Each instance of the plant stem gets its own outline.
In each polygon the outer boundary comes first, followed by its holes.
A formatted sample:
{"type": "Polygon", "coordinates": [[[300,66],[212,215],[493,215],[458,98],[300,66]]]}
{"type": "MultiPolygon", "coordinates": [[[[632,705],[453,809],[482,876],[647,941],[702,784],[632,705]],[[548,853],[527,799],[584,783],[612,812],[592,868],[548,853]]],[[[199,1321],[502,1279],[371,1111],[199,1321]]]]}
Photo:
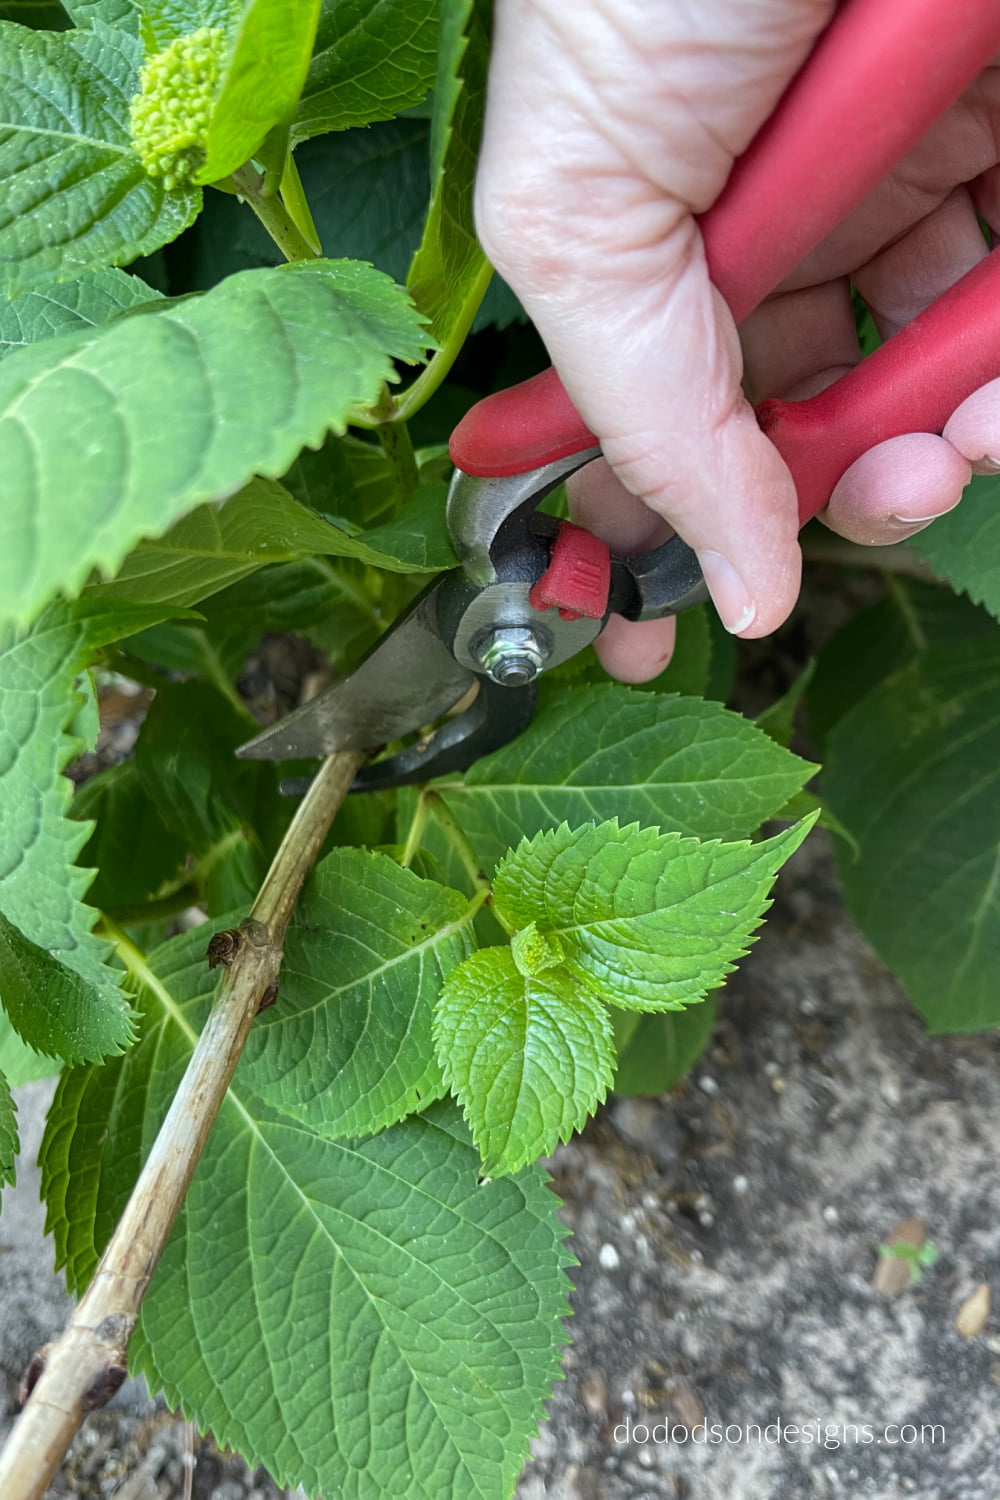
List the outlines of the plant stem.
{"type": "MultiPolygon", "coordinates": [[[[426,800],[428,808],[465,870],[477,894],[481,895],[485,904],[492,904],[492,886],[464,830],[439,793],[429,788],[422,793],[422,800],[426,800]]],[[[508,932],[512,931],[497,914],[498,919],[508,932]]]]}
{"type": "Polygon", "coordinates": [[[431,811],[427,790],[423,789],[418,796],[402,857],[400,862],[403,868],[409,868],[419,849],[421,840],[431,811]]]}
{"type": "Polygon", "coordinates": [[[125,1375],[127,1347],[144,1297],[262,1001],[274,995],[288,923],[303,884],[364,755],[347,750],[328,757],[292,821],[247,919],[231,934],[222,983],[180,1085],[92,1281],[64,1331],[44,1356],[44,1368],[0,1456],[0,1493],[4,1500],[40,1500],[86,1413],[108,1401],[125,1375]]]}
{"type": "Polygon", "coordinates": [[[405,504],[416,488],[419,481],[418,467],[410,434],[404,421],[391,420],[378,426],[375,431],[380,444],[393,469],[397,493],[400,505],[405,504]]]}
{"type": "Polygon", "coordinates": [[[294,159],[294,152],[290,148],[286,154],[285,168],[281,183],[281,198],[289,215],[317,256],[322,256],[322,247],[312,214],[294,159]]]}
{"type": "Polygon", "coordinates": [[[238,194],[246,201],[287,261],[299,261],[317,258],[317,253],[294,222],[279,196],[263,196],[263,177],[247,163],[232,174],[230,180],[238,194]]]}
{"type": "Polygon", "coordinates": [[[412,384],[396,398],[393,404],[393,420],[406,422],[422,408],[443,382],[455,361],[469,333],[493,274],[490,264],[484,261],[458,317],[447,334],[444,342],[412,384]]]}

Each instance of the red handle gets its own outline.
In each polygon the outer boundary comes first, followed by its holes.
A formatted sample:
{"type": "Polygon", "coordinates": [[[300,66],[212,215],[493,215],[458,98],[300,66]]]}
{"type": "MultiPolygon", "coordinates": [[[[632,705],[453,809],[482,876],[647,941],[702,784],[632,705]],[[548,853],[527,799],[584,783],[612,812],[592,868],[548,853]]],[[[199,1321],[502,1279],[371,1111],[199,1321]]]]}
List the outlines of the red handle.
{"type": "MultiPolygon", "coordinates": [[[[746,316],[888,171],[1000,49],[1000,0],[847,0],[768,121],[734,168],[723,194],[700,221],[711,275],[739,321],[746,316]]],[[[868,446],[906,431],[939,431],[956,405],[987,379],[1000,374],[1000,269],[993,256],[911,325],[822,395],[801,403],[764,403],[758,417],[797,478],[803,521],[823,508],[838,477],[868,446]]],[[[483,477],[522,473],[598,442],[574,409],[554,369],[484,400],[469,412],[452,434],[451,457],[458,468],[483,477]]]]}

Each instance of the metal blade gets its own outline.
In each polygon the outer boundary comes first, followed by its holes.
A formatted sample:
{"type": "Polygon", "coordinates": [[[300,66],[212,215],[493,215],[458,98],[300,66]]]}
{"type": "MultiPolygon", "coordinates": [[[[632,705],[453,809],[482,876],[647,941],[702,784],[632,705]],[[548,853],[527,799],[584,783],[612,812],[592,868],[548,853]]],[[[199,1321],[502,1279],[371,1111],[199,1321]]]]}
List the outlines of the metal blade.
{"type": "Polygon", "coordinates": [[[323,756],[345,749],[372,749],[430,723],[456,704],[477,679],[469,669],[459,664],[442,642],[437,629],[437,598],[444,579],[440,577],[418,596],[410,608],[362,660],[352,674],[247,743],[235,752],[242,758],[282,760],[323,756]]]}

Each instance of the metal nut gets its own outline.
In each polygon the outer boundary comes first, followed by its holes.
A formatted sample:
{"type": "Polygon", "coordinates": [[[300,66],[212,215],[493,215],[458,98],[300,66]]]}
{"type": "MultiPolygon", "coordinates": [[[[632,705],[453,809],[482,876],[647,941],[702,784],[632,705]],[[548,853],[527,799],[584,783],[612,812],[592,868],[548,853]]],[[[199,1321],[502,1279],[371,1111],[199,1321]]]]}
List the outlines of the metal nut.
{"type": "Polygon", "coordinates": [[[514,687],[524,686],[533,681],[543,667],[546,652],[530,627],[501,627],[493,630],[476,652],[480,664],[492,680],[500,685],[514,687]]]}

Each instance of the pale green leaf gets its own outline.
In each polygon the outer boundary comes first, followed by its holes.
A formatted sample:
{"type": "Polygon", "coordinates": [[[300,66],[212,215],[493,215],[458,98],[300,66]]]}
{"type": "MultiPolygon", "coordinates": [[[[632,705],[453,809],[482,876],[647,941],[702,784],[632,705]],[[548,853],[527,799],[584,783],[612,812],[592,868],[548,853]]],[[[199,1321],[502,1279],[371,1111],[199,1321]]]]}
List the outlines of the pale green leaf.
{"type": "Polygon", "coordinates": [[[428,316],[434,336],[443,344],[460,337],[468,327],[490,280],[490,269],[474,232],[472,194],[481,135],[490,40],[492,6],[479,0],[443,0],[431,140],[431,198],[422,239],[411,266],[406,283],[419,309],[428,316]]]}
{"type": "Polygon", "coordinates": [[[85,327],[93,327],[105,323],[124,310],[162,299],[162,295],[135,276],[114,268],[95,270],[76,280],[48,286],[43,290],[24,293],[8,302],[0,302],[0,360],[23,347],[85,327]]]}
{"type": "Polygon", "coordinates": [[[136,36],[94,20],[89,29],[56,33],[34,32],[0,21],[0,95],[4,99],[5,128],[0,147],[0,279],[8,294],[75,277],[97,267],[124,264],[176,238],[194,219],[202,202],[199,188],[181,188],[170,192],[144,171],[129,132],[130,99],[137,92],[141,50],[136,36]]]}
{"type": "Polygon", "coordinates": [[[293,140],[299,141],[325,132],[385,120],[421,100],[434,81],[438,24],[438,0],[323,0],[315,47],[293,129],[293,140]]]}
{"type": "Polygon", "coordinates": [[[612,1087],[615,1093],[623,1095],[652,1095],[666,1093],[688,1072],[710,1041],[715,1015],[715,997],[710,993],[700,1002],[682,1010],[647,1014],[615,1010],[612,1014],[617,1051],[617,1063],[612,1087]]]}
{"type": "Polygon", "coordinates": [[[8,1080],[0,1070],[0,1185],[5,1184],[13,1186],[15,1181],[15,1160],[20,1149],[16,1119],[16,1108],[12,1097],[8,1080]]]}
{"type": "Polygon", "coordinates": [[[487,868],[521,838],[566,821],[573,824],[616,817],[704,838],[746,836],[779,810],[812,776],[816,768],[781,748],[744,719],[717,704],[688,697],[660,695],[609,684],[562,689],[543,699],[533,725],[508,746],[478,761],[461,780],[437,782],[487,868]]]}
{"type": "Polygon", "coordinates": [[[1000,1025],[1000,740],[1000,641],[980,638],[924,651],[878,686],[841,719],[829,737],[823,796],[861,852],[856,858],[844,845],[838,849],[839,870],[849,909],[882,958],[901,979],[932,1032],[972,1031],[1000,1025]]]}
{"type": "Polygon", "coordinates": [[[931,566],[937,575],[968,595],[973,602],[984,605],[994,617],[1000,618],[1000,475],[974,476],[963,493],[962,503],[909,541],[909,545],[931,566]]]}
{"type": "MultiPolygon", "coordinates": [[[[130,1365],[223,1444],[236,1448],[280,1483],[357,1500],[423,1495],[439,1500],[489,1500],[511,1493],[558,1365],[567,1286],[555,1200],[537,1170],[480,1187],[477,1158],[453,1104],[440,1104],[366,1141],[332,1142],[257,1103],[245,1087],[240,1065],[148,1295],[130,1351],[130,1365]]],[[[137,1002],[146,1014],[139,1044],[121,1063],[65,1074],[49,1117],[42,1157],[44,1191],[59,1258],[75,1290],[90,1276],[201,1027],[213,982],[204,963],[204,933],[195,932],[150,955],[155,981],[141,987],[137,1002]]]]}
{"type": "Polygon", "coordinates": [[[110,27],[118,27],[135,36],[139,36],[140,24],[140,12],[135,0],[64,0],[64,7],[76,26],[81,29],[88,29],[95,20],[110,27]]]}
{"type": "Polygon", "coordinates": [[[0,465],[7,479],[7,502],[0,530],[0,590],[7,618],[30,618],[56,589],[76,590],[94,566],[111,573],[141,536],[160,532],[200,502],[229,496],[257,473],[272,477],[287,469],[303,444],[318,444],[328,430],[342,430],[353,404],[373,400],[386,378],[394,378],[392,357],[418,360],[425,339],[402,293],[380,274],[361,264],[317,262],[235,275],[212,293],[21,350],[0,365],[0,465]]]}
{"type": "Polygon", "coordinates": [[[92,1059],[127,1043],[130,1035],[129,1011],[119,992],[117,976],[105,965],[109,947],[91,932],[96,913],[83,900],[91,875],[73,864],[89,833],[86,825],[68,819],[71,785],[61,773],[69,758],[82,747],[67,731],[81,700],[74,684],[97,648],[163,616],[159,608],[55,603],[28,632],[0,631],[0,912],[10,926],[1,936],[0,996],[21,1036],[38,1050],[74,1059],[92,1059]],[[44,976],[44,993],[37,992],[44,976]]]}
{"type": "Polygon", "coordinates": [[[21,1040],[4,1012],[0,1008],[0,1071],[13,1089],[29,1082],[58,1075],[63,1065],[59,1060],[47,1057],[37,1052],[21,1040]]]}
{"type": "Polygon", "coordinates": [[[351,847],[333,850],[314,871],[286,941],[278,1004],[262,1014],[249,1040],[241,1066],[244,1085],[266,1103],[331,1139],[372,1133],[439,1098],[445,1091],[431,1036],[432,1012],[445,977],[470,951],[473,913],[465,897],[401,868],[388,856],[351,847]]]}
{"type": "Polygon", "coordinates": [[[520,971],[509,948],[486,948],[466,959],[447,979],[435,1017],[434,1036],[446,1081],[462,1104],[487,1177],[511,1173],[549,1153],[581,1127],[606,1095],[615,1066],[611,1023],[606,1007],[588,985],[558,966],[530,976],[520,971]]]}
{"type": "Polygon", "coordinates": [[[252,157],[272,127],[291,120],[305,81],[320,11],[320,0],[247,0],[237,26],[231,51],[223,71],[208,131],[206,161],[195,179],[203,185],[224,178],[252,157]]]}
{"type": "Polygon", "coordinates": [[[566,824],[522,842],[499,862],[494,881],[494,906],[502,921],[516,929],[535,922],[541,932],[557,938],[568,965],[610,1003],[637,1010],[677,1009],[719,986],[747,949],[769,903],[767,897],[778,869],[806,836],[816,816],[759,844],[706,842],[635,825],[621,828],[616,820],[571,830],[566,824]]]}

